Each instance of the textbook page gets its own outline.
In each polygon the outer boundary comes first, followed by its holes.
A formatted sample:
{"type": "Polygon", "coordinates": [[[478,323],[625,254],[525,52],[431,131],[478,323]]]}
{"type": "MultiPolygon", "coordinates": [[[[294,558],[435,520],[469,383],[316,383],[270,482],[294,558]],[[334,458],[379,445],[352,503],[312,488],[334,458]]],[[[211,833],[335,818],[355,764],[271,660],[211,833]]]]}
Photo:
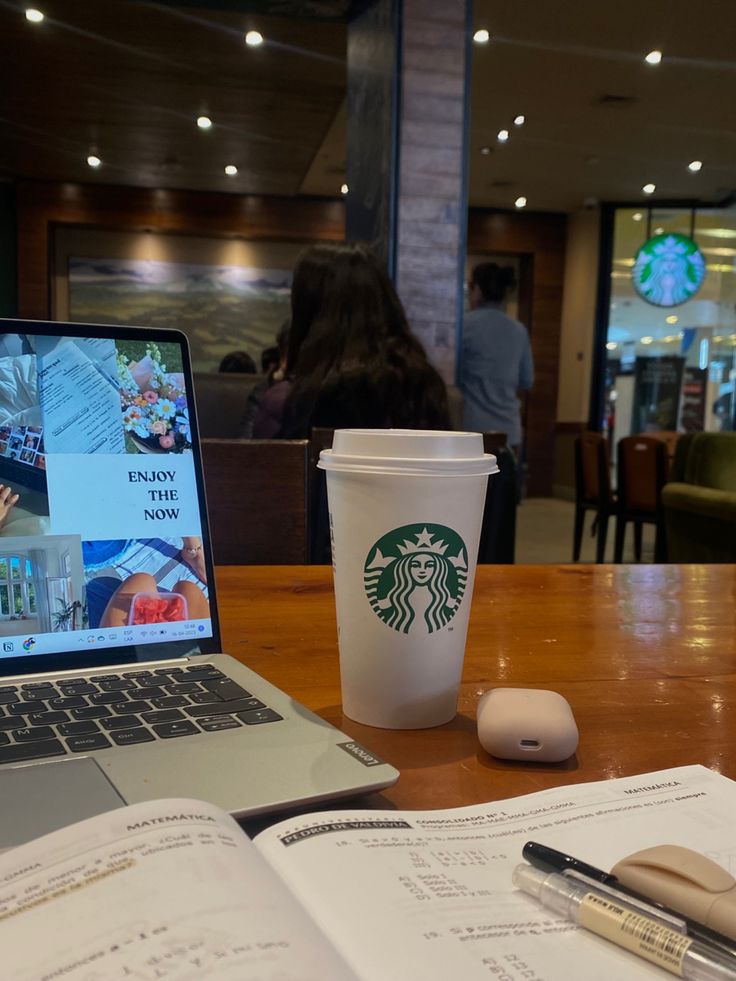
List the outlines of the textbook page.
{"type": "Polygon", "coordinates": [[[164,800],[118,809],[64,829],[0,855],[0,977],[17,981],[109,981],[114,978],[150,981],[343,981],[354,977],[234,821],[215,806],[192,800],[164,800]]]}
{"type": "Polygon", "coordinates": [[[662,970],[558,917],[512,886],[512,869],[522,861],[522,846],[529,839],[557,848],[604,870],[638,849],[670,842],[703,851],[732,872],[736,869],[736,783],[701,766],[689,766],[640,776],[565,787],[513,799],[444,811],[332,811],[279,823],[258,835],[255,842],[364,981],[445,981],[454,977],[466,981],[561,981],[594,976],[597,981],[662,978],[662,970]]]}

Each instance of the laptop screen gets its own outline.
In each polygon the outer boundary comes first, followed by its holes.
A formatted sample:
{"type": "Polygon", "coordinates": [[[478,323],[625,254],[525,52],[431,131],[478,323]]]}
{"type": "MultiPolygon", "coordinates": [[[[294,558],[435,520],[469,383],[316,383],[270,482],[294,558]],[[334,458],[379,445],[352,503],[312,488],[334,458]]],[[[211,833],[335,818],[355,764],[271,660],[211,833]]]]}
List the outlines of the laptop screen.
{"type": "Polygon", "coordinates": [[[178,331],[0,320],[0,674],[53,670],[211,652],[220,649],[205,504],[186,338],[178,331]]]}

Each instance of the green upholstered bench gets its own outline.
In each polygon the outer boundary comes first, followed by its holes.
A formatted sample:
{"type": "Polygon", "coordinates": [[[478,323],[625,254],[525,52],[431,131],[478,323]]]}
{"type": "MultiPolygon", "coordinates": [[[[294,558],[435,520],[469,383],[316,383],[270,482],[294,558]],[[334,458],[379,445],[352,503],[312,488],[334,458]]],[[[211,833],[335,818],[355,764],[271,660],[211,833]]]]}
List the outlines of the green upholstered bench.
{"type": "Polygon", "coordinates": [[[684,434],[678,441],[669,480],[662,492],[666,530],[668,558],[673,562],[736,562],[736,432],[684,434]]]}

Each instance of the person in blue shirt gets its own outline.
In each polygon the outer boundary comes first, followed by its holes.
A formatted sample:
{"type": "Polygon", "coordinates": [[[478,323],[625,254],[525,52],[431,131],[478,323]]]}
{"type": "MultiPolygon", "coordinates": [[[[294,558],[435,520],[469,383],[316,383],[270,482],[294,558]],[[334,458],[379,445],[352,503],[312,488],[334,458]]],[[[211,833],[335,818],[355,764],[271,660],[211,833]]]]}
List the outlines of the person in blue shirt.
{"type": "Polygon", "coordinates": [[[502,267],[494,263],[483,263],[474,267],[469,285],[469,310],[464,316],[461,362],[461,386],[464,397],[464,426],[466,430],[478,432],[501,431],[507,434],[509,443],[518,459],[522,441],[520,405],[517,393],[531,388],[534,380],[534,367],[528,332],[523,325],[506,314],[503,307],[506,297],[515,284],[515,276],[512,267],[502,267]]]}

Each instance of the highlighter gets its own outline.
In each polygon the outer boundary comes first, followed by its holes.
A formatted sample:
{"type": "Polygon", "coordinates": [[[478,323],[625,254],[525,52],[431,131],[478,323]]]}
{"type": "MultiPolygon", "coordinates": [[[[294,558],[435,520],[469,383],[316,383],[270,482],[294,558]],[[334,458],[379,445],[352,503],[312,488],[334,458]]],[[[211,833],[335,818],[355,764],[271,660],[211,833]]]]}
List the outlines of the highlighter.
{"type": "Polygon", "coordinates": [[[624,886],[637,891],[731,938],[736,938],[736,880],[728,871],[702,854],[677,845],[661,845],[639,851],[618,862],[611,871],[624,886]]]}

